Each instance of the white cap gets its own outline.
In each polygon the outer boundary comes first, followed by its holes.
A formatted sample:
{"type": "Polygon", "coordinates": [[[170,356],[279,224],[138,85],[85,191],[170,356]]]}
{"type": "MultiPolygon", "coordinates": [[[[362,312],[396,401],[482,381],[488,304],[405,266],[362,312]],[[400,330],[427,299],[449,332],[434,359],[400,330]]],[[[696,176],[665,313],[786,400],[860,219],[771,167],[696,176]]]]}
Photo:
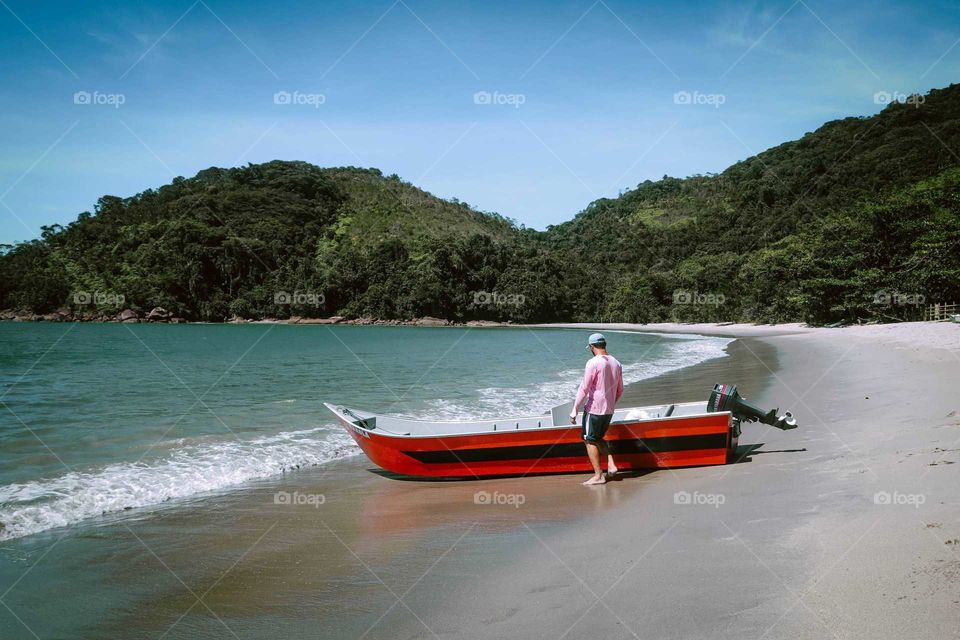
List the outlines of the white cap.
{"type": "Polygon", "coordinates": [[[587,348],[591,346],[606,346],[606,340],[603,334],[599,333],[594,333],[589,336],[587,348]]]}

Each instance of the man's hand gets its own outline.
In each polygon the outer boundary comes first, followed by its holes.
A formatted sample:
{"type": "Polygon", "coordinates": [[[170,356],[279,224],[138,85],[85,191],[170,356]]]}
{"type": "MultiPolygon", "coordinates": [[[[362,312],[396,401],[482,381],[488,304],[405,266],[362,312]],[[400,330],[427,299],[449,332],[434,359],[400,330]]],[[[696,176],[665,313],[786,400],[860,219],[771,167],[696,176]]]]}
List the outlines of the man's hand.
{"type": "Polygon", "coordinates": [[[577,415],[575,414],[571,414],[570,419],[570,423],[575,425],[577,422],[577,415]]]}

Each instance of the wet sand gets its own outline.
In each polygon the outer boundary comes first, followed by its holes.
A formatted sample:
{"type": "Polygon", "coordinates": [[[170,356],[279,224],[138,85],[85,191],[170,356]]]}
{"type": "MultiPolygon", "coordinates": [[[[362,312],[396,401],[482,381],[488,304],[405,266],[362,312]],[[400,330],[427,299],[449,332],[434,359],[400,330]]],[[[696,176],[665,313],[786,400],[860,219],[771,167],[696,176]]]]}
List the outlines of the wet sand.
{"type": "MultiPolygon", "coordinates": [[[[956,491],[960,456],[960,349],[903,348],[871,337],[816,332],[740,339],[730,344],[729,356],[630,386],[624,403],[703,400],[715,382],[733,382],[756,405],[793,409],[802,426],[785,433],[760,425],[744,425],[739,464],[648,473],[585,489],[576,475],[451,482],[397,480],[380,474],[360,456],[204,500],[201,504],[106,523],[89,535],[112,541],[111,570],[88,594],[62,594],[52,582],[50,596],[82,600],[118,590],[126,594],[122,609],[63,636],[80,637],[555,638],[745,638],[955,637],[960,624],[960,502],[956,491]],[[137,590],[147,573],[153,578],[149,589],[137,590]]],[[[83,545],[83,539],[63,541],[46,560],[51,566],[70,568],[71,545],[83,545]]]]}

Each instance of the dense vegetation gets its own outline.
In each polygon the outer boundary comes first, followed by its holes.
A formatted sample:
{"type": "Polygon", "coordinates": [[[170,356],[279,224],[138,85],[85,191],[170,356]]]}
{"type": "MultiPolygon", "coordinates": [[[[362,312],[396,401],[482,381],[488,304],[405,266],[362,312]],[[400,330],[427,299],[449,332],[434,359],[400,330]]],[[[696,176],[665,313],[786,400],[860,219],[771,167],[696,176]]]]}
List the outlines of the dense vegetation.
{"type": "Polygon", "coordinates": [[[464,203],[443,201],[376,169],[321,169],[304,162],[273,162],[234,169],[209,168],[190,179],[176,178],[172,184],[125,199],[102,196],[93,214],[85,213],[67,228],[45,228],[41,239],[15,246],[0,259],[0,308],[25,309],[41,313],[68,306],[76,313],[90,312],[99,298],[101,310],[116,313],[117,295],[127,307],[146,311],[158,306],[187,319],[219,321],[234,315],[245,318],[343,315],[348,317],[405,318],[427,315],[457,319],[472,316],[534,321],[552,318],[560,308],[557,257],[529,239],[530,235],[499,215],[477,212],[464,203]],[[491,305],[490,295],[502,287],[524,292],[523,304],[491,305]]]}
{"type": "Polygon", "coordinates": [[[188,319],[221,320],[230,317],[342,316],[405,319],[427,315],[459,320],[737,320],[826,322],[917,317],[919,304],[960,300],[960,134],[960,84],[894,105],[874,117],[842,119],[739,163],[719,174],[647,181],[617,198],[595,201],[572,220],[542,232],[525,229],[496,214],[478,212],[465,203],[444,201],[374,169],[323,169],[301,162],[275,162],[232,169],[212,168],[127,199],[107,196],[70,226],[45,228],[41,239],[6,248],[0,259],[0,307],[41,313],[67,307],[78,313],[117,305],[107,294],[122,294],[125,306],[146,311],[158,305],[188,319]],[[91,301],[77,298],[77,291],[102,295],[91,301]]]}
{"type": "Polygon", "coordinates": [[[718,175],[644,182],[618,198],[597,200],[571,221],[548,230],[549,243],[593,258],[594,294],[585,297],[575,306],[593,316],[640,321],[678,319],[833,322],[843,320],[916,317],[919,302],[950,302],[960,299],[957,265],[960,243],[955,175],[945,171],[960,164],[960,84],[900,103],[892,103],[875,117],[834,120],[814,132],[737,163],[718,175]]]}

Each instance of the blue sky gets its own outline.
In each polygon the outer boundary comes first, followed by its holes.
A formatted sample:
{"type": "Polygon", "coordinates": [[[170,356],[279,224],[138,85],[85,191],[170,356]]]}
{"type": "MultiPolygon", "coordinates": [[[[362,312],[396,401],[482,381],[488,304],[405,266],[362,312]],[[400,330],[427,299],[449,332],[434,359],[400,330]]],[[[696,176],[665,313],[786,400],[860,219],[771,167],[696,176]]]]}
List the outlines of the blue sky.
{"type": "Polygon", "coordinates": [[[321,166],[368,166],[394,173],[442,197],[455,197],[538,229],[567,220],[596,197],[611,197],[645,179],[720,171],[732,163],[814,129],[831,118],[878,113],[877,92],[907,94],[956,82],[960,60],[960,12],[949,2],[827,2],[820,0],[753,2],[627,2],[623,0],[430,2],[423,0],[361,2],[184,0],[156,2],[0,0],[0,243],[37,238],[42,224],[68,224],[105,194],[128,196],[211,166],[233,166],[276,159],[305,160],[321,166]]]}

